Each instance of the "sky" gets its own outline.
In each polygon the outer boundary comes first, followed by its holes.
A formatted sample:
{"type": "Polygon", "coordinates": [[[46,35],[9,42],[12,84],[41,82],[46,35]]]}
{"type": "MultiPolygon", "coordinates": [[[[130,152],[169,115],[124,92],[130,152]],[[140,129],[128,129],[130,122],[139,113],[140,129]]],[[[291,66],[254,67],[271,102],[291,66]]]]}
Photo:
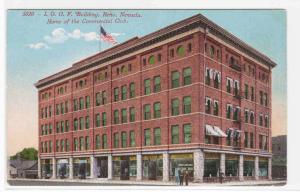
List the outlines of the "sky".
{"type": "MultiPolygon", "coordinates": [[[[12,155],[26,147],[38,147],[38,94],[34,84],[40,79],[69,67],[75,62],[99,52],[99,40],[97,36],[99,29],[99,24],[91,23],[81,23],[87,20],[104,19],[114,22],[102,24],[106,31],[112,34],[120,43],[136,36],[143,36],[173,23],[194,15],[200,13],[227,30],[248,44],[269,57],[278,64],[273,70],[272,99],[272,130],[273,136],[287,134],[287,74],[286,51],[286,12],[282,10],[63,10],[65,16],[59,15],[59,10],[52,10],[57,16],[51,16],[51,10],[33,10],[33,16],[23,10],[8,10],[7,15],[7,33],[6,112],[7,155],[12,155]],[[142,17],[109,17],[109,15],[120,15],[121,12],[140,15],[142,17]],[[75,16],[76,11],[83,13],[97,13],[100,15],[75,16]],[[53,24],[48,23],[50,18],[61,22],[53,24]],[[75,19],[79,20],[78,24],[70,22],[75,19]],[[73,16],[67,16],[68,11],[72,11],[73,16]],[[107,17],[99,17],[97,17],[106,13],[107,17]]],[[[112,46],[105,42],[101,42],[101,51],[112,46]]]]}

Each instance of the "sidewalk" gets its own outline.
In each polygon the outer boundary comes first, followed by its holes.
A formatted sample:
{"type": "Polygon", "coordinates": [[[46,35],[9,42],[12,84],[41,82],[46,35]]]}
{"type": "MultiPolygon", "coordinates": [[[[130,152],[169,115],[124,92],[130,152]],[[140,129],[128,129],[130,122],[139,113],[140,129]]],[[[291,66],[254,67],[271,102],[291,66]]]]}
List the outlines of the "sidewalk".
{"type": "MultiPolygon", "coordinates": [[[[123,186],[127,184],[129,185],[144,186],[150,185],[155,186],[176,186],[175,182],[173,181],[166,182],[158,181],[150,181],[144,180],[140,181],[128,180],[118,180],[96,179],[83,179],[85,180],[79,179],[27,179],[22,179],[18,178],[16,179],[11,179],[9,180],[22,181],[33,181],[37,182],[41,181],[46,182],[53,182],[62,183],[66,182],[71,183],[87,183],[100,184],[102,183],[107,185],[108,184],[117,185],[119,184],[123,186]]],[[[247,180],[249,181],[245,181],[227,182],[222,184],[218,183],[199,183],[189,182],[189,186],[208,186],[212,187],[231,186],[251,186],[270,185],[268,186],[275,185],[281,185],[281,186],[286,184],[285,180],[281,181],[277,181],[273,180],[272,181],[268,180],[255,181],[247,180]]]]}

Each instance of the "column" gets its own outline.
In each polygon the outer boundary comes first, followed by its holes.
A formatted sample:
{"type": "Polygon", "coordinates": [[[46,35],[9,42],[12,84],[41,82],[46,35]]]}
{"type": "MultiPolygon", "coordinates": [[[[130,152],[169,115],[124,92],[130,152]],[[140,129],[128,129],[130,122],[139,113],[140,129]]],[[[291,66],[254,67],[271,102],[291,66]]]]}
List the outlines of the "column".
{"type": "Polygon", "coordinates": [[[111,180],[112,178],[112,162],[113,164],[112,159],[112,155],[110,155],[112,154],[108,155],[108,179],[111,180]]]}
{"type": "Polygon", "coordinates": [[[201,183],[203,182],[204,168],[204,154],[202,150],[200,149],[199,149],[195,151],[193,155],[194,163],[194,182],[201,182],[201,183]]]}
{"type": "Polygon", "coordinates": [[[244,155],[239,155],[239,180],[242,181],[244,180],[243,176],[244,166],[244,155]]]}
{"type": "Polygon", "coordinates": [[[90,157],[90,178],[94,178],[94,157],[92,154],[90,157]]]}
{"type": "Polygon", "coordinates": [[[168,152],[164,152],[163,155],[163,181],[165,182],[169,181],[169,156],[168,152]]]}
{"type": "Polygon", "coordinates": [[[137,161],[137,173],[136,180],[141,181],[142,179],[142,157],[141,153],[137,153],[136,157],[137,161]]]}
{"type": "Polygon", "coordinates": [[[69,179],[73,179],[74,178],[73,169],[73,157],[70,157],[69,160],[69,179]]]}
{"type": "Polygon", "coordinates": [[[56,161],[55,157],[52,158],[53,172],[52,179],[56,179],[56,161]]]}
{"type": "Polygon", "coordinates": [[[255,180],[258,180],[259,178],[259,157],[257,156],[255,156],[255,180]]]}
{"type": "Polygon", "coordinates": [[[225,169],[226,171],[225,162],[225,153],[222,153],[220,156],[220,170],[225,176],[225,169]]]}
{"type": "MultiPolygon", "coordinates": [[[[41,160],[39,156],[38,159],[38,178],[41,179],[41,160]]],[[[9,173],[9,175],[10,175],[10,174],[9,173]]]]}
{"type": "Polygon", "coordinates": [[[272,180],[272,157],[271,157],[269,158],[268,159],[268,179],[272,180]]]}

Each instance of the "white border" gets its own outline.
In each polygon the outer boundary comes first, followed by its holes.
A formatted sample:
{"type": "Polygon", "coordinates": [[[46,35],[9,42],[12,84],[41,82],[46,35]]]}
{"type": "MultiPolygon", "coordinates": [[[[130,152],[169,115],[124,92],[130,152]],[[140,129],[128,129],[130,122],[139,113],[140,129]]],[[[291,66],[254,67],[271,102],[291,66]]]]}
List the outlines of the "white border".
{"type": "MultiPolygon", "coordinates": [[[[226,187],[222,188],[228,190],[228,189],[240,191],[252,189],[258,191],[269,190],[281,190],[285,191],[296,190],[300,190],[300,180],[299,176],[300,170],[298,162],[299,160],[299,150],[298,146],[299,142],[300,128],[298,124],[298,112],[300,93],[300,89],[298,84],[299,78],[300,63],[298,58],[299,52],[298,41],[299,43],[300,27],[299,23],[300,13],[300,1],[296,0],[286,0],[282,1],[272,0],[228,0],[224,1],[216,0],[208,0],[204,1],[194,0],[186,0],[182,1],[176,0],[169,1],[155,0],[116,0],[112,1],[94,0],[87,1],[87,0],[56,0],[6,0],[5,2],[1,1],[1,5],[0,20],[1,18],[0,27],[1,57],[0,72],[0,85],[1,89],[0,94],[0,131],[0,152],[3,156],[0,160],[0,174],[1,172],[0,181],[1,189],[9,189],[28,190],[33,189],[40,191],[47,189],[100,189],[100,187],[35,187],[9,187],[6,182],[6,149],[5,138],[6,134],[5,129],[5,108],[1,106],[5,106],[6,86],[5,82],[6,80],[5,74],[6,68],[6,40],[5,36],[6,30],[6,9],[35,9],[39,8],[48,9],[59,9],[63,8],[68,9],[81,9],[88,8],[93,9],[97,8],[102,9],[173,9],[242,9],[264,9],[276,9],[278,8],[287,10],[287,35],[288,39],[287,43],[288,59],[288,137],[288,184],[283,187],[226,187]]],[[[220,191],[220,188],[216,187],[202,186],[198,188],[213,191],[220,191]]],[[[128,187],[130,189],[162,189],[161,187],[128,187]]],[[[123,189],[127,187],[105,187],[105,189],[123,189]]],[[[164,187],[163,190],[168,191],[174,190],[174,187],[164,187]]]]}

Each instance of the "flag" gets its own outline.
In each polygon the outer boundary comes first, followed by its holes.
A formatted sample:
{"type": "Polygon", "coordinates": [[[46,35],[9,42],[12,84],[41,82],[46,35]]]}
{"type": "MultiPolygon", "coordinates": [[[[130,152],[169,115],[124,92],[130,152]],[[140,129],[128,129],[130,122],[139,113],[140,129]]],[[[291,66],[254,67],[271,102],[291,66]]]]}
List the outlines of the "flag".
{"type": "Polygon", "coordinates": [[[117,42],[115,38],[104,30],[104,29],[101,25],[100,30],[100,37],[103,41],[108,42],[114,44],[118,43],[117,42]]]}

